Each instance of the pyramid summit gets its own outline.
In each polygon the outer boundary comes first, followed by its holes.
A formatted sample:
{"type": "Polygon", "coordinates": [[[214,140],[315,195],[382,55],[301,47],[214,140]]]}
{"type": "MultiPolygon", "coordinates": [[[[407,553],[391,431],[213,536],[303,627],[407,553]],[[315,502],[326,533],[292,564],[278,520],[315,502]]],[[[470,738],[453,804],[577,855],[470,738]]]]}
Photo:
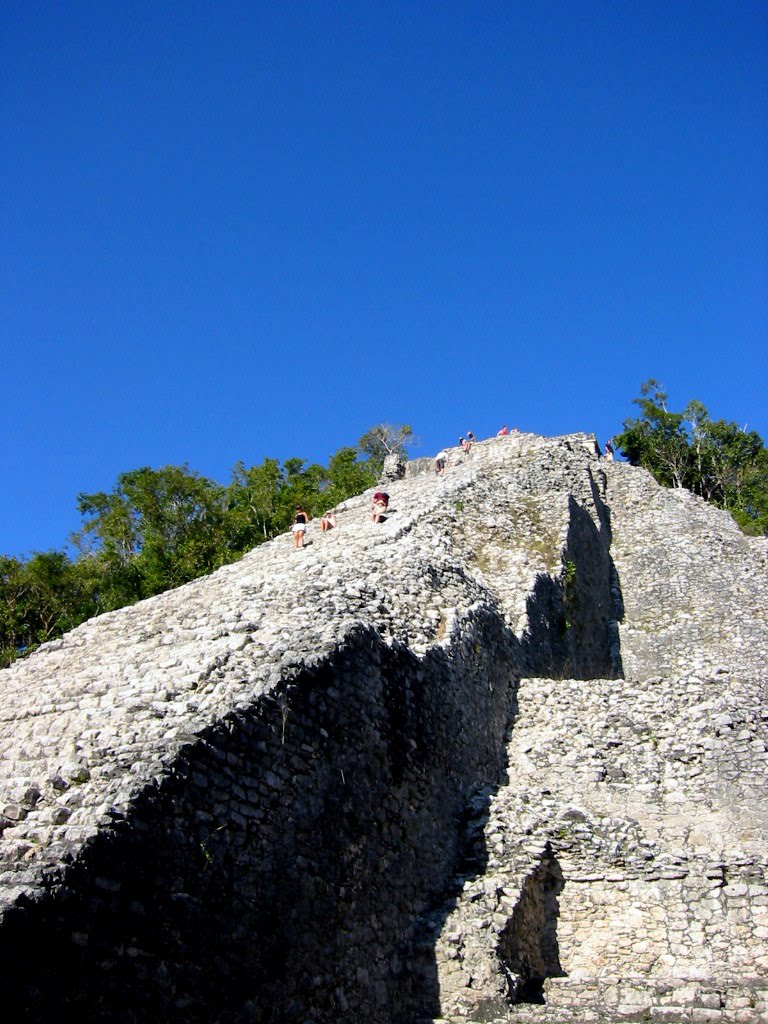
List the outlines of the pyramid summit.
{"type": "Polygon", "coordinates": [[[331,1022],[704,1020],[758,1024],[768,1013],[766,665],[768,661],[768,539],[744,537],[729,516],[683,490],[663,490],[644,470],[601,460],[593,437],[514,434],[449,452],[446,473],[436,478],[430,460],[417,460],[386,487],[390,499],[385,523],[370,522],[371,491],[338,506],[338,527],[326,534],[311,522],[304,550],[283,535],[211,575],[131,607],[97,617],[1,672],[0,961],[7,1006],[24,1020],[331,1022]]]}

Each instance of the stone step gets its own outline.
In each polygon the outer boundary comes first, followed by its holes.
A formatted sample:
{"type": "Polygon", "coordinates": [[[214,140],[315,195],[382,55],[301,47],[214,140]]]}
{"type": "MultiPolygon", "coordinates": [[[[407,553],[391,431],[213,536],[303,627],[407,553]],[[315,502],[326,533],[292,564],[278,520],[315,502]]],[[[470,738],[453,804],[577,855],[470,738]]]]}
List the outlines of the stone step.
{"type": "Polygon", "coordinates": [[[631,977],[596,979],[549,979],[545,984],[546,1005],[520,1004],[511,1008],[503,1024],[566,1024],[599,1021],[603,1024],[634,1021],[663,1024],[763,1024],[768,1018],[768,981],[754,978],[690,980],[631,977]]]}
{"type": "Polygon", "coordinates": [[[633,977],[627,978],[549,979],[545,985],[546,1004],[520,1003],[511,1007],[503,1017],[484,1015],[481,1008],[470,1012],[465,1016],[455,1014],[442,1018],[421,1021],[417,1024],[467,1024],[481,1020],[486,1024],[629,1024],[634,1021],[643,1024],[764,1024],[768,1018],[768,980],[752,978],[689,981],[667,978],[653,979],[633,977]]]}

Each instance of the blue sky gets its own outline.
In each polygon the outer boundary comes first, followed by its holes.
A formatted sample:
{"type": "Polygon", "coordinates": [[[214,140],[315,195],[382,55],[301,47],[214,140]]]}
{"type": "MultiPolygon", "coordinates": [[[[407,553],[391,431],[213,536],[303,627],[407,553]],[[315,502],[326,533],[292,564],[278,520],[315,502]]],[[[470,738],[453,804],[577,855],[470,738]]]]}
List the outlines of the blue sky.
{"type": "Polygon", "coordinates": [[[398,2],[145,2],[5,0],[0,18],[0,345],[2,352],[0,553],[15,554],[61,546],[78,522],[76,493],[112,488],[120,471],[180,462],[224,482],[234,462],[298,456],[321,461],[379,421],[411,423],[429,455],[467,429],[488,436],[504,422],[543,434],[593,430],[602,439],[619,430],[644,379],[661,379],[678,408],[692,398],[768,437],[768,6],[761,2],[398,2]]]}

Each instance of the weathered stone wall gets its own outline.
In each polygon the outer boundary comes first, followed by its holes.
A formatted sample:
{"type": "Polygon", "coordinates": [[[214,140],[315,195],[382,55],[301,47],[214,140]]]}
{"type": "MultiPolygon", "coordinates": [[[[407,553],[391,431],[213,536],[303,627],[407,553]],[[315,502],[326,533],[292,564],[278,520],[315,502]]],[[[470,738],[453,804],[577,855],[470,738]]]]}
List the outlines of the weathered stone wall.
{"type": "MultiPolygon", "coordinates": [[[[544,998],[558,1020],[569,1006],[583,1010],[613,997],[612,1012],[651,1014],[658,1005],[656,986],[667,987],[667,1006],[680,1008],[675,999],[693,1001],[696,990],[731,992],[727,1010],[746,1012],[726,1019],[760,1022],[768,989],[768,885],[765,853],[768,818],[760,795],[767,783],[764,688],[742,681],[733,689],[722,675],[709,679],[685,678],[669,683],[618,685],[615,680],[523,680],[518,691],[519,712],[508,747],[510,782],[493,797],[488,818],[475,823],[475,842],[490,851],[486,872],[466,884],[437,943],[445,1008],[474,1019],[503,1011],[510,996],[544,998]],[[546,927],[555,932],[557,952],[547,973],[533,972],[510,952],[510,938],[531,940],[516,922],[532,890],[541,892],[541,866],[549,863],[560,880],[546,927]]],[[[544,1012],[526,1006],[517,1010],[519,1019],[539,1019],[544,1012]]]]}
{"type": "Polygon", "coordinates": [[[768,574],[768,540],[744,536],[729,515],[686,491],[660,488],[646,471],[615,463],[606,465],[607,495],[613,529],[612,555],[622,596],[621,651],[627,678],[673,677],[692,668],[705,672],[724,667],[754,677],[764,677],[768,615],[765,597],[768,574]]]}
{"type": "Polygon", "coordinates": [[[368,521],[370,493],[345,504],[329,536],[310,526],[307,549],[295,552],[284,536],[204,580],[88,623],[0,675],[0,738],[4,754],[0,796],[0,973],[8,1011],[27,1020],[328,1022],[522,1019],[646,1015],[667,1019],[760,1021],[766,926],[765,590],[766,544],[742,538],[728,517],[686,495],[663,491],[643,472],[599,460],[593,438],[513,436],[477,444],[468,456],[452,448],[445,478],[409,466],[405,479],[389,482],[390,514],[381,526],[368,521]]]}
{"type": "Polygon", "coordinates": [[[470,841],[489,854],[483,877],[469,879],[450,902],[446,922],[436,937],[444,1015],[451,1019],[563,1020],[624,1019],[762,1022],[768,1014],[768,811],[768,737],[766,703],[766,541],[744,538],[729,518],[691,496],[658,489],[647,474],[621,465],[603,466],[612,537],[611,556],[615,596],[621,607],[620,653],[627,680],[524,679],[518,688],[518,712],[506,754],[510,781],[492,797],[489,810],[472,823],[470,841]],[[551,916],[541,919],[541,908],[548,900],[551,916]]]}
{"type": "Polygon", "coordinates": [[[422,994],[413,992],[407,951],[424,897],[440,889],[456,858],[456,838],[470,789],[496,774],[514,679],[496,659],[507,643],[502,626],[479,608],[464,625],[464,640],[447,654],[439,648],[420,660],[401,648],[387,648],[373,631],[358,631],[317,667],[300,671],[253,707],[233,713],[179,750],[170,772],[157,784],[145,786],[38,899],[8,912],[1,936],[3,969],[15,979],[10,1005],[26,1011],[26,1019],[50,1020],[63,1011],[73,1018],[94,1014],[104,1019],[271,1020],[264,1007],[280,1008],[281,1020],[304,1020],[311,1009],[318,1019],[406,1018],[422,994]]]}

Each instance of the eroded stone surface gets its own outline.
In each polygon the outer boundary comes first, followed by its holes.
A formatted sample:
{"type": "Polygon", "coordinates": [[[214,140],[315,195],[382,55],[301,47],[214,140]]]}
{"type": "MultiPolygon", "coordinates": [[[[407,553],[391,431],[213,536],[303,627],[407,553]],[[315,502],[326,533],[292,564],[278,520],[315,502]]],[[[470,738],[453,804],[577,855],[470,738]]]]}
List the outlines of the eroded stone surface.
{"type": "Polygon", "coordinates": [[[89,622],[1,674],[0,960],[12,1009],[29,1020],[51,1020],[52,1009],[99,1020],[382,1022],[591,1018],[759,1021],[764,1010],[767,924],[765,775],[766,541],[743,538],[729,518],[687,494],[661,490],[644,472],[599,460],[593,438],[514,435],[450,453],[448,472],[438,480],[425,459],[388,484],[391,511],[386,524],[369,523],[370,493],[341,506],[338,529],[324,536],[313,523],[303,552],[283,536],[202,581],[89,622]]]}
{"type": "Polygon", "coordinates": [[[617,599],[621,601],[620,652],[627,680],[524,679],[517,690],[518,713],[507,749],[509,783],[498,790],[468,837],[484,870],[463,882],[436,937],[444,1011],[452,1019],[571,1020],[622,1019],[763,1021],[767,1009],[768,944],[766,764],[766,543],[743,537],[729,518],[686,493],[663,491],[643,472],[611,464],[606,469],[617,599]],[[541,963],[521,962],[516,921],[532,888],[555,908],[546,926],[525,922],[539,957],[554,923],[556,950],[544,971],[541,963]],[[510,998],[522,1000],[509,1010],[510,998]]]}

